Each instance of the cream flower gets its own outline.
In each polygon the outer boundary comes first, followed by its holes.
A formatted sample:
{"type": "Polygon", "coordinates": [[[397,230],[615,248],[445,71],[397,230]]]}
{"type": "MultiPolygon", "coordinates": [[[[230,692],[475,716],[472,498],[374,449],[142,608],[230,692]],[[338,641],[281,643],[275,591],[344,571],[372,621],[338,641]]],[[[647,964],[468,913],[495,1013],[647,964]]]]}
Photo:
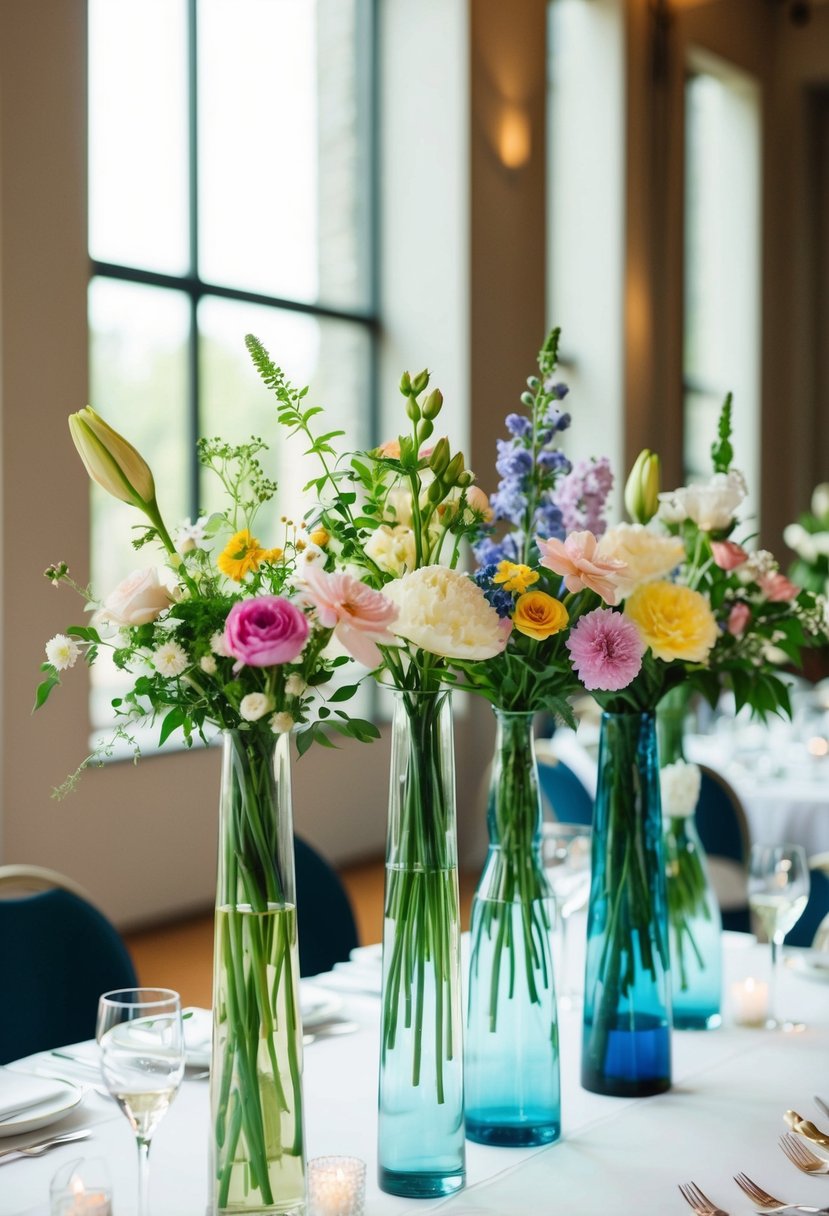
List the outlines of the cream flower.
{"type": "Polygon", "coordinates": [[[225,644],[223,631],[216,631],[211,635],[210,642],[210,648],[213,654],[219,657],[230,657],[225,644]]]}
{"type": "Polygon", "coordinates": [[[714,474],[707,483],[694,484],[660,495],[659,518],[666,523],[676,524],[690,518],[703,531],[721,530],[727,528],[733,523],[737,509],[748,494],[744,476],[733,468],[730,472],[714,474]]]}
{"type": "Polygon", "coordinates": [[[178,642],[171,640],[158,647],[151,656],[151,662],[153,666],[160,675],[174,677],[181,675],[190,664],[185,650],[178,642]]]}
{"type": "Polygon", "coordinates": [[[274,701],[272,697],[260,692],[255,692],[244,695],[239,706],[239,713],[243,720],[251,722],[256,722],[274,709],[274,701]]]}
{"type": "Polygon", "coordinates": [[[415,533],[411,528],[402,525],[394,527],[387,525],[381,525],[372,534],[365,546],[365,552],[377,565],[380,569],[397,577],[413,569],[416,564],[416,548],[415,533]]]}
{"type": "Polygon", "coordinates": [[[217,670],[217,665],[216,660],[213,655],[206,655],[201,658],[199,662],[200,667],[203,672],[208,675],[215,675],[217,670]]]}
{"type": "Polygon", "coordinates": [[[287,734],[292,730],[295,724],[295,720],[289,712],[285,711],[280,711],[272,715],[270,719],[270,726],[273,733],[278,734],[287,734]]]}
{"type": "Polygon", "coordinates": [[[499,618],[497,612],[489,604],[480,588],[461,572],[434,565],[420,568],[385,586],[384,594],[396,604],[400,610],[398,620],[390,625],[391,631],[430,653],[448,658],[479,660],[489,658],[503,651],[509,636],[510,623],[499,618]]]}
{"type": "Polygon", "coordinates": [[[80,655],[80,649],[76,641],[72,638],[62,634],[58,634],[48,641],[45,648],[47,659],[58,672],[72,668],[80,655]]]}
{"type": "Polygon", "coordinates": [[[308,687],[307,682],[297,673],[293,673],[287,677],[285,684],[285,693],[290,696],[300,697],[304,694],[308,687]]]}
{"type": "Polygon", "coordinates": [[[608,530],[599,541],[595,555],[602,559],[611,559],[623,562],[627,567],[616,575],[619,598],[625,599],[639,584],[664,577],[683,560],[685,553],[683,541],[678,537],[660,535],[639,524],[621,524],[608,530]]]}
{"type": "Polygon", "coordinates": [[[701,772],[697,765],[688,763],[681,759],[663,767],[660,772],[660,782],[662,813],[664,819],[677,818],[686,818],[694,813],[699,799],[701,783],[701,772]]]}
{"type": "Polygon", "coordinates": [[[154,620],[173,603],[173,595],[167,583],[167,572],[156,567],[133,571],[111,592],[93,618],[93,624],[108,623],[123,627],[142,625],[154,620]]]}

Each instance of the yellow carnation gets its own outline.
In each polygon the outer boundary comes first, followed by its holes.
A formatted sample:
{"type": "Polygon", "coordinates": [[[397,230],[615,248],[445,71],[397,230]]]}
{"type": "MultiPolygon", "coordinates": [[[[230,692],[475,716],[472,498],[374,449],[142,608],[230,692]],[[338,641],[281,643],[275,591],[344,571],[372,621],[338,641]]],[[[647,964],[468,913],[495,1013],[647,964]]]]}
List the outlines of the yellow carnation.
{"type": "Polygon", "coordinates": [[[505,560],[500,562],[493,577],[493,582],[503,585],[504,589],[509,592],[522,594],[539,579],[539,574],[526,565],[522,564],[516,564],[505,560]]]}
{"type": "Polygon", "coordinates": [[[516,602],[513,618],[514,628],[523,634],[537,640],[542,640],[562,630],[568,623],[568,613],[563,604],[557,599],[541,591],[530,591],[520,596],[516,602]]]}
{"type": "Polygon", "coordinates": [[[705,662],[718,637],[718,628],[708,601],[700,592],[665,581],[658,581],[645,584],[636,589],[626,602],[624,612],[637,625],[644,640],[656,657],[667,662],[677,659],[693,662],[705,662]]]}
{"type": "Polygon", "coordinates": [[[235,581],[241,582],[247,574],[255,572],[263,561],[274,562],[282,556],[282,549],[264,549],[257,538],[253,536],[246,528],[234,534],[221,554],[217,557],[217,565],[220,571],[235,581]]]}

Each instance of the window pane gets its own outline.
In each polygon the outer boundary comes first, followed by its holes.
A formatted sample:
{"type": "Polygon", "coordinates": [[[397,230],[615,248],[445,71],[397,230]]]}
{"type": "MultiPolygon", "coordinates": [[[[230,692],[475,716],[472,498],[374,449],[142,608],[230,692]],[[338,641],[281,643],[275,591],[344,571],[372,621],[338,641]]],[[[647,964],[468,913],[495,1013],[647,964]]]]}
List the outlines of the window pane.
{"type": "MultiPolygon", "coordinates": [[[[295,386],[311,385],[307,403],[325,405],[326,415],[318,415],[320,430],[345,429],[348,448],[370,444],[371,421],[369,403],[370,337],[363,327],[345,322],[320,319],[301,314],[208,298],[200,305],[201,363],[203,387],[202,433],[239,443],[256,434],[270,446],[262,461],[267,470],[279,483],[278,512],[298,519],[303,511],[302,486],[320,470],[314,461],[302,455],[308,444],[298,440],[289,442],[276,420],[276,400],[257,375],[242,339],[250,331],[258,337],[295,386]]],[[[217,480],[209,476],[203,485],[203,509],[212,510],[224,504],[217,480]]],[[[259,537],[265,544],[278,544],[280,538],[270,533],[259,537]]]]}
{"type": "Polygon", "coordinates": [[[239,0],[231,7],[223,0],[199,0],[199,179],[200,269],[203,279],[275,296],[347,307],[366,307],[369,301],[367,261],[369,223],[366,139],[367,124],[365,79],[370,53],[363,0],[239,0]]]}
{"type": "Polygon", "coordinates": [[[89,0],[89,227],[91,256],[95,259],[171,273],[182,273],[189,270],[186,6],[184,0],[89,0]]]}

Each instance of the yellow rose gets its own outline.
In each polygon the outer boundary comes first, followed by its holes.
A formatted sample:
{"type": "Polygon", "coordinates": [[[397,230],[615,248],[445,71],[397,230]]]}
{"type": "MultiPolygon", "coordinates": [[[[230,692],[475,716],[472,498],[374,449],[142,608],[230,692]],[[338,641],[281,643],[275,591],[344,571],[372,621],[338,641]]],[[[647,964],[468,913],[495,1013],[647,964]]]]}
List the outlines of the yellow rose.
{"type": "Polygon", "coordinates": [[[516,602],[513,617],[514,628],[523,634],[537,640],[542,640],[560,631],[567,625],[569,617],[566,608],[559,600],[541,591],[530,591],[520,596],[516,602]]]}
{"type": "Polygon", "coordinates": [[[636,589],[626,602],[624,612],[637,625],[644,640],[656,657],[667,662],[678,659],[694,662],[704,662],[718,639],[719,631],[708,601],[703,595],[686,587],[662,580],[645,584],[636,589]]]}

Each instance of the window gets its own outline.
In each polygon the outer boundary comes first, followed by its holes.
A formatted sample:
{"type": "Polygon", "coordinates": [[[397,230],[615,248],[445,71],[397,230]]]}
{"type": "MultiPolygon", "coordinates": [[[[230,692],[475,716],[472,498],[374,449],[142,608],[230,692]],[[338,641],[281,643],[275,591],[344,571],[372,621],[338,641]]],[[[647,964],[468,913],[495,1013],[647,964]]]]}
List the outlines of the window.
{"type": "MultiPolygon", "coordinates": [[[[294,512],[305,472],[275,432],[273,403],[251,366],[243,341],[246,332],[256,332],[295,383],[311,383],[311,399],[325,404],[356,444],[374,440],[374,370],[378,332],[374,256],[374,0],[117,0],[89,0],[89,195],[91,403],[138,446],[155,472],[162,512],[169,526],[212,506],[194,455],[197,436],[217,434],[237,443],[256,433],[271,441],[268,472],[279,481],[281,509],[294,512]]],[[[93,487],[91,583],[103,594],[143,559],[110,538],[128,536],[136,514],[93,487]]],[[[93,722],[104,721],[114,675],[99,662],[94,669],[93,722]]],[[[276,544],[280,537],[262,534],[262,542],[276,544]]]]}

